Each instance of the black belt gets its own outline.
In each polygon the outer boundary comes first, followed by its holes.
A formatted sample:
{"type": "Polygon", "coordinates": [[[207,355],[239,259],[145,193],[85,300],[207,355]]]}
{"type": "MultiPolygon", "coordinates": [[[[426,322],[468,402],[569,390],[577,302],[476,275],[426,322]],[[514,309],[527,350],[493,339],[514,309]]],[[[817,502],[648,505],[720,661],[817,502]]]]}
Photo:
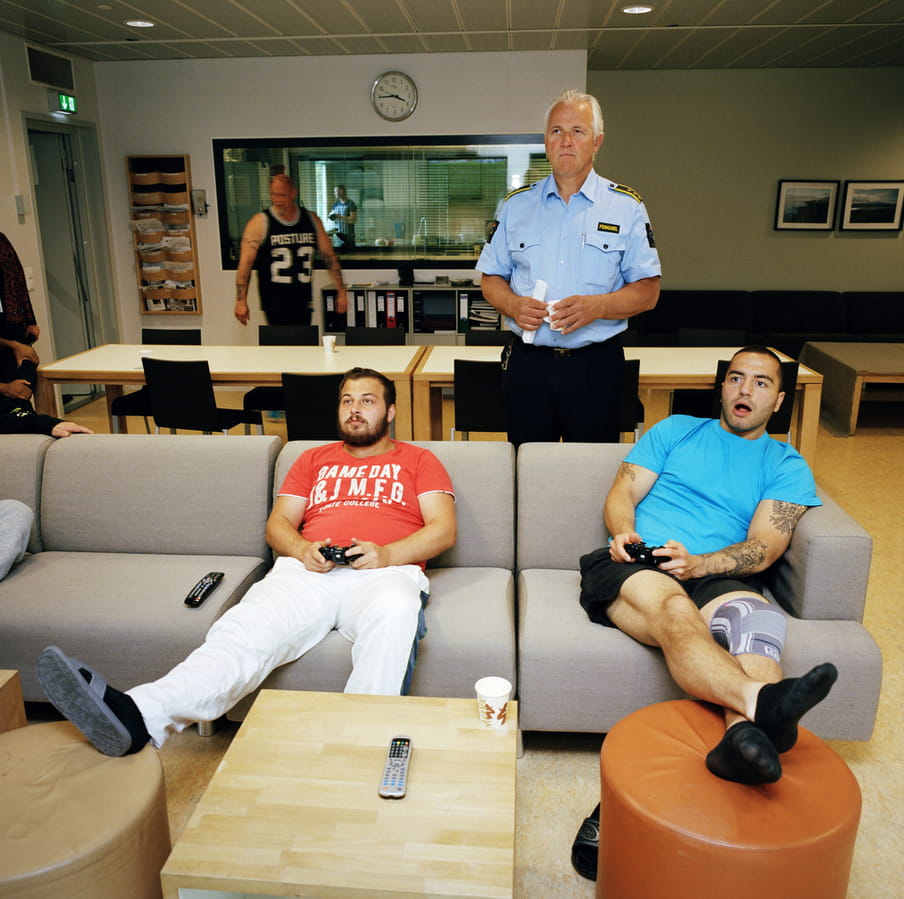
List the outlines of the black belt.
{"type": "Polygon", "coordinates": [[[524,344],[522,340],[522,346],[527,349],[546,353],[556,359],[570,358],[585,351],[602,346],[602,343],[593,343],[577,348],[565,348],[545,346],[538,346],[534,344],[524,344]]]}

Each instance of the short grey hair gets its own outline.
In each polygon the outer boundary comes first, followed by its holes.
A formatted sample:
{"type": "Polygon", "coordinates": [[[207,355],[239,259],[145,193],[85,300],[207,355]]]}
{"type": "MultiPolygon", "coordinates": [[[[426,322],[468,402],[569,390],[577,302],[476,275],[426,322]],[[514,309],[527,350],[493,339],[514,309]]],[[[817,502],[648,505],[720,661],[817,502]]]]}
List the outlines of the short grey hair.
{"type": "Polygon", "coordinates": [[[545,120],[547,129],[553,108],[562,103],[587,103],[591,109],[593,134],[594,138],[604,134],[604,121],[602,111],[598,100],[592,95],[573,89],[566,89],[552,101],[547,110],[545,120]]]}

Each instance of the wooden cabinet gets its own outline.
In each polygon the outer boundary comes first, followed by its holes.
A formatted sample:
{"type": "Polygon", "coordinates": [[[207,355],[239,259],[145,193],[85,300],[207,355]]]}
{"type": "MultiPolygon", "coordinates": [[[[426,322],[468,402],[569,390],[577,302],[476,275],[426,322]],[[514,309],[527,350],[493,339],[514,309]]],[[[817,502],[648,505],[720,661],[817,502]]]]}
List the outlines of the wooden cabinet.
{"type": "Polygon", "coordinates": [[[169,155],[165,156],[127,156],[130,216],[140,307],[142,314],[198,314],[202,311],[200,284],[197,262],[194,222],[191,210],[191,177],[189,155],[169,155]]]}

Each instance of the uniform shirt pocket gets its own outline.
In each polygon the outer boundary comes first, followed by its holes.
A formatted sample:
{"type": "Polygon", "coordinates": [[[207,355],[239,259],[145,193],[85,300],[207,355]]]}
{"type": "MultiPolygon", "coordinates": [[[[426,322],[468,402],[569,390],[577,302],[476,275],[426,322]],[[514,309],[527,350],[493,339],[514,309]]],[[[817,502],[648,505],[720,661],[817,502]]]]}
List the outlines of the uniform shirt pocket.
{"type": "Polygon", "coordinates": [[[604,293],[612,291],[623,285],[622,264],[626,249],[626,241],[622,235],[608,232],[592,232],[586,236],[582,261],[582,278],[585,290],[591,293],[604,293]]]}

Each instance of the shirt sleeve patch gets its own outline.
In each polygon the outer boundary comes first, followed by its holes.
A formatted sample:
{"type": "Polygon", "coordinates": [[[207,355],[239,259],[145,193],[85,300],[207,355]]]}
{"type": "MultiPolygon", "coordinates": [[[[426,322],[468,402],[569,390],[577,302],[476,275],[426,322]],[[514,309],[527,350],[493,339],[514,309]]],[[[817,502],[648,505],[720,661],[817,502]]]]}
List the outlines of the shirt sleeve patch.
{"type": "Polygon", "coordinates": [[[650,248],[656,248],[655,239],[651,225],[648,221],[645,225],[648,242],[650,248]]]}
{"type": "Polygon", "coordinates": [[[610,190],[622,193],[634,199],[638,204],[643,202],[641,195],[632,188],[626,185],[610,183],[610,190]]]}

